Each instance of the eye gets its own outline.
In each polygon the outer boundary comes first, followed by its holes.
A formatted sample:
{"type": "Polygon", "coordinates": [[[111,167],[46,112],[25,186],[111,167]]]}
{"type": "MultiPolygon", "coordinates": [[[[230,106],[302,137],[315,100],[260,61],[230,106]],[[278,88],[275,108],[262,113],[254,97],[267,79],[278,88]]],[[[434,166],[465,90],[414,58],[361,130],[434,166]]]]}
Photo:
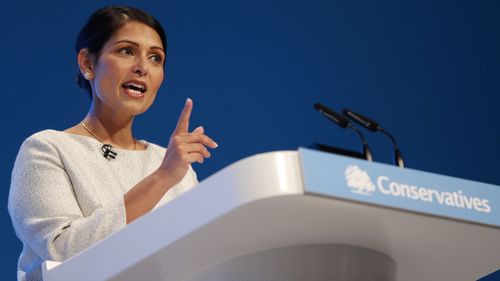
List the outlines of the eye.
{"type": "Polygon", "coordinates": [[[162,63],[163,59],[160,55],[157,54],[153,54],[155,55],[150,56],[150,60],[151,58],[154,62],[159,64],[162,63]]]}
{"type": "Polygon", "coordinates": [[[128,47],[125,47],[120,49],[119,48],[119,52],[122,54],[128,55],[132,55],[134,54],[132,48],[128,47]]]}

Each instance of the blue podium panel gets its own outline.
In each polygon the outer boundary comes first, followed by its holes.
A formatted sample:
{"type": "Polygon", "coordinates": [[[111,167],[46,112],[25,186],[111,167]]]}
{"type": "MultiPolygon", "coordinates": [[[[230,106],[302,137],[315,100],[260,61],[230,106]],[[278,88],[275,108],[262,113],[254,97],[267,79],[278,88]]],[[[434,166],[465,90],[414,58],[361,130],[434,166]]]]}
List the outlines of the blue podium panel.
{"type": "Polygon", "coordinates": [[[300,147],[299,153],[303,171],[305,192],[309,193],[362,202],[388,207],[434,215],[500,227],[500,187],[493,185],[409,169],[403,169],[393,166],[326,153],[300,147]]]}

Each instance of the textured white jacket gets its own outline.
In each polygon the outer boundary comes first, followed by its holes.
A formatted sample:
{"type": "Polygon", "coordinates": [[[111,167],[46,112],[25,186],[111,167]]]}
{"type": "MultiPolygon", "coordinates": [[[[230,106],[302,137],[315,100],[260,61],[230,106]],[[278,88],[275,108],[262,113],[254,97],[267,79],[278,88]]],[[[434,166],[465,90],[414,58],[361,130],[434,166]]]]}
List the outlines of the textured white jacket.
{"type": "MultiPolygon", "coordinates": [[[[146,150],[132,150],[114,149],[118,154],[116,159],[105,159],[100,149],[102,144],[93,138],[52,130],[45,130],[31,136],[22,144],[14,165],[9,196],[8,208],[16,234],[23,243],[23,249],[18,261],[18,280],[41,280],[41,263],[45,260],[63,261],[85,249],[126,226],[126,217],[123,194],[159,167],[165,153],[165,148],[145,141],[140,141],[148,146],[146,150]]],[[[190,168],[183,180],[167,192],[155,208],[162,205],[198,184],[195,172],[190,168]]]]}

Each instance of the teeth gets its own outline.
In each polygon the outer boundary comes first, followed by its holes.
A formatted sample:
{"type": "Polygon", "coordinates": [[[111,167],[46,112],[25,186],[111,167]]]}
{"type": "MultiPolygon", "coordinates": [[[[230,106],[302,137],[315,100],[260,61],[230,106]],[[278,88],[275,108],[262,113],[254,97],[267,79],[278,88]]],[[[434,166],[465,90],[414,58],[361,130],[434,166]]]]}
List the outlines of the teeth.
{"type": "Polygon", "coordinates": [[[139,84],[138,84],[131,82],[132,83],[127,83],[122,86],[130,88],[133,90],[137,90],[143,92],[145,92],[145,87],[143,85],[139,84]]]}
{"type": "Polygon", "coordinates": [[[131,89],[131,91],[130,89],[131,93],[133,93],[134,95],[138,95],[143,93],[140,91],[131,89]]]}

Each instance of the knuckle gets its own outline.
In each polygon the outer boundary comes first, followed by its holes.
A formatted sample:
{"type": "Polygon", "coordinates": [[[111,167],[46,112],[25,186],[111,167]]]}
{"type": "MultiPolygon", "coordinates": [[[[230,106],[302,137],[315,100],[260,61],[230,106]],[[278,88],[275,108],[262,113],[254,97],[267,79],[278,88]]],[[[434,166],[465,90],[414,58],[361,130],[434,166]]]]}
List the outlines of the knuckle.
{"type": "Polygon", "coordinates": [[[181,156],[181,160],[183,164],[190,164],[191,162],[188,156],[184,154],[181,156]]]}
{"type": "Polygon", "coordinates": [[[181,136],[176,136],[174,142],[177,146],[180,146],[184,144],[183,140],[181,136]]]}
{"type": "Polygon", "coordinates": [[[193,133],[193,140],[197,142],[199,142],[201,140],[201,136],[200,135],[195,133],[194,135],[193,133]]]}
{"type": "Polygon", "coordinates": [[[178,151],[183,154],[186,150],[186,148],[184,144],[180,143],[176,145],[178,151]]]}

